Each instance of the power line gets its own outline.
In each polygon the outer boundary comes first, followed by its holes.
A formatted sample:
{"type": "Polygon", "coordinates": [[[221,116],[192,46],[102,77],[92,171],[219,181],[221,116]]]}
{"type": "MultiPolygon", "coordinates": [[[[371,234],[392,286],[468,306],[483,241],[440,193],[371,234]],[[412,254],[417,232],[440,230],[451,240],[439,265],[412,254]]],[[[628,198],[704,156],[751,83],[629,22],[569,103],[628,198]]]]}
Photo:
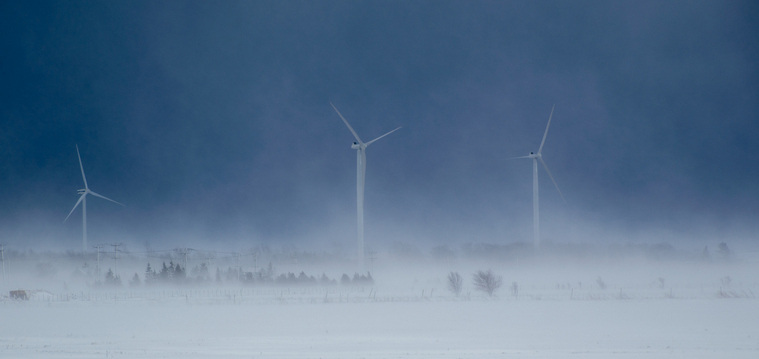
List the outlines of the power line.
{"type": "Polygon", "coordinates": [[[109,244],[114,247],[114,276],[115,278],[118,274],[117,263],[119,258],[120,258],[118,254],[118,247],[122,246],[122,243],[117,243],[113,244],[109,244]]]}
{"type": "Polygon", "coordinates": [[[186,248],[179,248],[175,249],[175,251],[184,257],[184,267],[185,273],[187,270],[187,258],[189,251],[193,251],[194,249],[184,247],[186,248]]]}

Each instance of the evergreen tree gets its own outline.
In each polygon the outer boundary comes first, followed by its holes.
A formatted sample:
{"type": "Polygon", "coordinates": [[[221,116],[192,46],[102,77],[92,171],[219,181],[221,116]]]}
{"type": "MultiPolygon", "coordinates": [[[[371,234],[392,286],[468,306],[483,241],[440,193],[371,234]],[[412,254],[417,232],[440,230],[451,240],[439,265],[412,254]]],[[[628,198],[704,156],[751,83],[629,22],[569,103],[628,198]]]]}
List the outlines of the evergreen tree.
{"type": "Polygon", "coordinates": [[[157,275],[155,271],[151,266],[149,262],[146,269],[144,279],[145,277],[145,283],[147,284],[151,284],[157,279],[157,275]]]}
{"type": "Polygon", "coordinates": [[[183,282],[186,278],[186,273],[184,269],[178,264],[177,263],[174,267],[173,274],[173,281],[177,283],[183,282]]]}
{"type": "Polygon", "coordinates": [[[170,261],[168,268],[168,278],[170,281],[174,281],[175,277],[175,266],[173,262],[174,261],[170,261]]]}
{"type": "Polygon", "coordinates": [[[130,284],[131,287],[136,287],[140,285],[141,283],[140,279],[137,273],[135,273],[132,279],[129,284],[130,284]]]}
{"type": "Polygon", "coordinates": [[[319,283],[322,285],[327,285],[331,283],[331,280],[327,277],[325,273],[323,273],[319,280],[319,283]]]}
{"type": "Polygon", "coordinates": [[[303,272],[302,270],[298,276],[297,281],[300,283],[308,283],[309,281],[309,277],[305,274],[304,270],[303,272]]]}
{"type": "Polygon", "coordinates": [[[120,276],[114,274],[114,273],[109,267],[109,269],[105,276],[105,283],[106,285],[115,286],[121,286],[121,281],[120,276]]]}
{"type": "Polygon", "coordinates": [[[163,262],[161,271],[159,273],[159,277],[162,282],[168,282],[170,279],[170,271],[165,262],[163,262]]]}
{"type": "Polygon", "coordinates": [[[341,280],[340,281],[342,285],[348,285],[352,282],[351,281],[350,277],[346,274],[345,273],[341,276],[341,280]]]}

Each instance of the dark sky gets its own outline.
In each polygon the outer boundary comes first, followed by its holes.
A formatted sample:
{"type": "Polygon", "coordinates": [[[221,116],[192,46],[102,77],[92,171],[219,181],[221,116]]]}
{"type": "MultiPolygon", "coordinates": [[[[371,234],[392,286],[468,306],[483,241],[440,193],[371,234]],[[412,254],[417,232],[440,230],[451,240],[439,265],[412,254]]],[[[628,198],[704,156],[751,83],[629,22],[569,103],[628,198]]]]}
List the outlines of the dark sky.
{"type": "Polygon", "coordinates": [[[125,204],[126,208],[93,198],[87,202],[91,243],[123,242],[162,248],[189,242],[210,247],[323,243],[352,248],[355,235],[355,151],[350,148],[353,138],[328,103],[334,102],[366,142],[400,125],[404,127],[367,149],[366,236],[368,246],[400,241],[427,245],[474,242],[506,243],[531,240],[531,161],[507,159],[537,150],[552,106],[556,107],[543,155],[567,200],[563,202],[541,168],[540,176],[542,236],[551,241],[715,241],[736,237],[758,241],[759,224],[759,7],[755,1],[5,1],[0,4],[1,77],[0,110],[0,242],[19,247],[81,248],[81,211],[62,223],[83,185],[74,148],[78,144],[91,189],[125,204]]]}

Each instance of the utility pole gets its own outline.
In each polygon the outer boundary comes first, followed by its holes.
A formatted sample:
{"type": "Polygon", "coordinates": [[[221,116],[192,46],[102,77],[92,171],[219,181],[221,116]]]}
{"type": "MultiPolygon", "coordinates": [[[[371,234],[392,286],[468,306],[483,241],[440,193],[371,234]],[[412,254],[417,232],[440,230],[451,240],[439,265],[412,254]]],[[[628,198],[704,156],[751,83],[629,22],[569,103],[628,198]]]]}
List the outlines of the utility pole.
{"type": "Polygon", "coordinates": [[[94,246],[94,247],[96,250],[97,255],[96,268],[96,277],[99,278],[101,273],[100,266],[100,254],[103,247],[102,243],[94,246]]]}
{"type": "Polygon", "coordinates": [[[187,272],[187,257],[190,250],[194,250],[193,249],[184,247],[186,248],[178,248],[174,250],[184,257],[184,270],[186,274],[187,272]]]}
{"type": "Polygon", "coordinates": [[[239,282],[241,274],[242,269],[241,271],[240,258],[240,252],[235,252],[236,265],[237,269],[237,278],[238,282],[239,282]]]}
{"type": "Polygon", "coordinates": [[[204,274],[208,275],[208,278],[212,278],[211,275],[211,268],[213,268],[215,256],[215,252],[206,252],[204,264],[203,262],[199,268],[198,275],[201,279],[204,274]],[[203,267],[205,264],[205,273],[203,273],[203,267]]]}
{"type": "Polygon", "coordinates": [[[370,273],[373,269],[373,265],[376,259],[377,259],[376,252],[370,247],[369,247],[367,252],[368,252],[369,267],[368,269],[370,273]]]}
{"type": "Polygon", "coordinates": [[[117,267],[117,262],[119,258],[118,253],[118,247],[119,247],[123,244],[121,243],[118,243],[114,244],[109,244],[114,247],[114,276],[115,278],[118,274],[117,267]]]}
{"type": "Polygon", "coordinates": [[[259,255],[259,250],[257,249],[252,249],[251,252],[253,258],[254,264],[254,273],[258,272],[257,264],[259,255]]]}
{"type": "Polygon", "coordinates": [[[210,269],[214,264],[215,256],[216,258],[215,253],[208,253],[206,256],[206,260],[208,268],[210,269]]]}

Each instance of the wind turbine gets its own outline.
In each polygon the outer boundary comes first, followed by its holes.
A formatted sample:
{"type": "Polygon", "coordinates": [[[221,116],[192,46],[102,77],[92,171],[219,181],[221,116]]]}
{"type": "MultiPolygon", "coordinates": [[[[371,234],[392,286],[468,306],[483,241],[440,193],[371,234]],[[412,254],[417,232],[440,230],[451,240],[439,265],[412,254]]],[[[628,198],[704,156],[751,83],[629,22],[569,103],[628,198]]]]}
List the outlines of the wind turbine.
{"type": "Polygon", "coordinates": [[[357,216],[358,258],[359,264],[363,270],[365,253],[364,246],[364,216],[363,212],[364,202],[364,191],[366,167],[366,156],[365,151],[368,146],[380,139],[396,131],[402,127],[399,127],[380,136],[368,142],[363,142],[355,131],[335,106],[330,102],[331,105],[356,139],[350,148],[357,150],[357,216]]]}
{"type": "Polygon", "coordinates": [[[562,199],[566,201],[544,160],[542,158],[542,150],[545,143],[555,105],[552,108],[546,128],[540,145],[537,153],[531,152],[526,156],[516,157],[513,159],[526,158],[533,159],[533,237],[534,245],[537,250],[540,246],[539,207],[539,197],[538,174],[538,161],[540,161],[556,188],[562,199]]]}
{"type": "Polygon", "coordinates": [[[64,222],[68,221],[67,220],[80,203],[82,204],[82,211],[83,233],[83,253],[86,253],[87,249],[87,221],[86,200],[86,196],[89,194],[112,202],[120,205],[125,206],[123,204],[101,195],[89,189],[85,174],[84,172],[80,155],[78,148],[78,145],[76,145],[77,154],[79,162],[85,188],[77,191],[80,196],[78,200],[67,216],[64,222]]]}

